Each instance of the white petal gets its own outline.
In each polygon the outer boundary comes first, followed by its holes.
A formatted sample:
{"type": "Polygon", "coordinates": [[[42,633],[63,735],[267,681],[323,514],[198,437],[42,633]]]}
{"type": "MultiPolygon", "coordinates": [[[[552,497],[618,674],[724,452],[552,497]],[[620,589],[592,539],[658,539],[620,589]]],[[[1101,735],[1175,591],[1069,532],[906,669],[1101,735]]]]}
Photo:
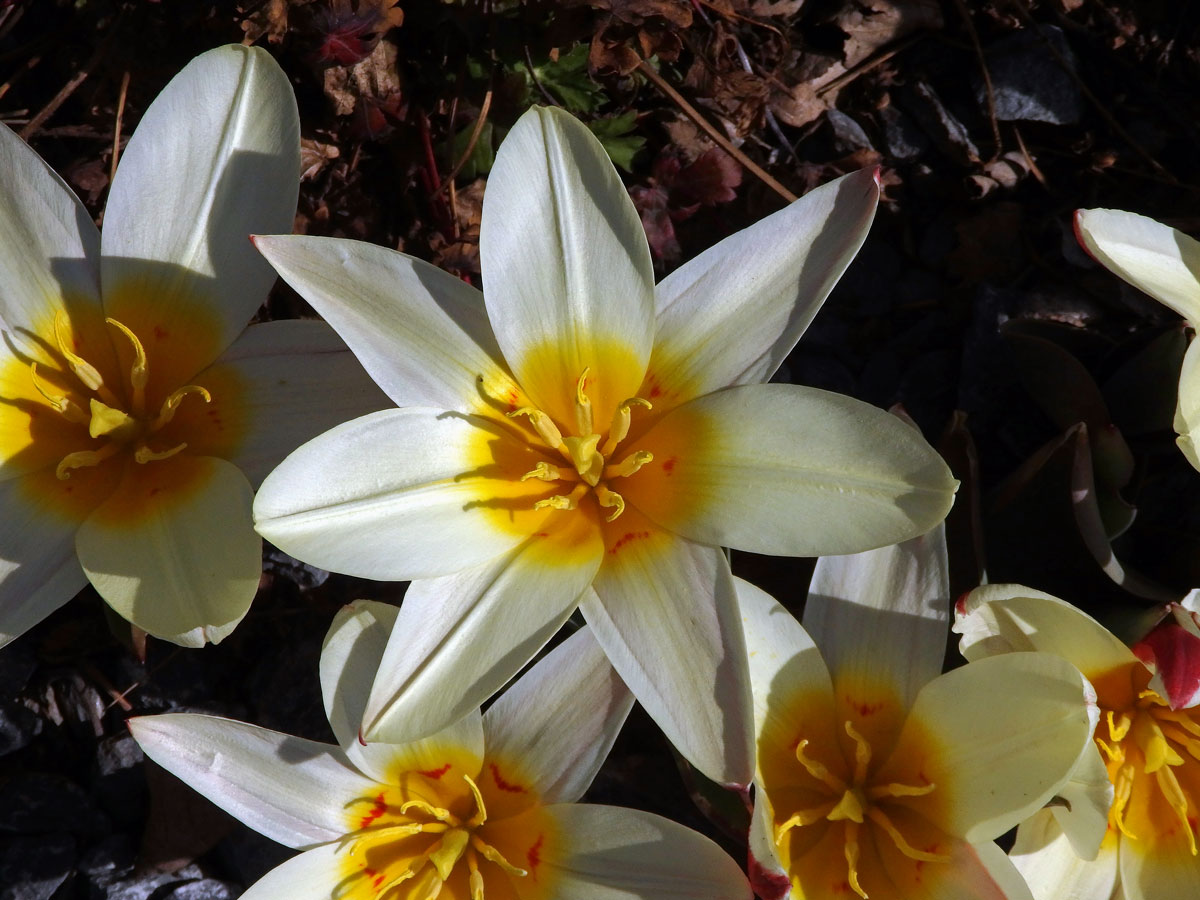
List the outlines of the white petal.
{"type": "Polygon", "coordinates": [[[779,211],[729,237],[672,272],[656,288],[658,331],[647,380],[660,387],[662,403],[673,405],[729,385],[765,382],[775,371],[808,326],[862,244],[873,219],[879,195],[876,171],[865,169],[823,185],[779,211]]]}
{"type": "Polygon", "coordinates": [[[358,600],[339,610],[324,641],[320,661],[320,675],[325,709],[334,733],[350,761],[362,772],[382,782],[395,778],[397,772],[440,770],[447,762],[473,777],[479,772],[483,756],[484,734],[479,713],[473,710],[457,722],[425,739],[407,744],[361,743],[359,732],[370,691],[398,616],[399,608],[376,601],[358,600]]]}
{"type": "Polygon", "coordinates": [[[482,418],[424,408],[382,410],[336,427],[295,450],[265,479],[253,503],[257,531],[290,555],[329,570],[381,580],[403,580],[450,574],[490,560],[526,539],[528,532],[500,527],[496,512],[481,506],[511,487],[510,482],[479,474],[489,440],[513,443],[514,452],[523,452],[499,426],[482,418]]]}
{"type": "Polygon", "coordinates": [[[1106,842],[1096,859],[1089,861],[1081,859],[1073,850],[1070,842],[1060,828],[1050,810],[1042,810],[1018,827],[1016,839],[1010,854],[1013,863],[1026,879],[1035,900],[1107,900],[1113,896],[1118,874],[1117,839],[1106,842]]]}
{"type": "Polygon", "coordinates": [[[994,839],[1042,807],[1068,780],[1083,751],[1089,747],[1098,712],[1090,686],[1064,659],[1045,653],[1014,653],[980,660],[936,678],[920,691],[893,753],[878,774],[877,781],[912,779],[912,772],[920,772],[937,790],[915,801],[924,816],[950,834],[974,843],[994,839]]]}
{"type": "Polygon", "coordinates": [[[233,465],[217,458],[180,456],[139,466],[130,460],[121,486],[80,526],[74,541],[79,560],[91,583],[115,611],[152,635],[185,646],[201,646],[206,642],[219,642],[235,628],[247,611],[256,592],[261,572],[261,542],[252,527],[250,513],[252,490],[244,475],[233,465]]]}
{"type": "Polygon", "coordinates": [[[1168,226],[1141,215],[1117,210],[1092,209],[1076,211],[1075,220],[1076,234],[1085,248],[1097,261],[1126,281],[1169,307],[1194,324],[1200,323],[1200,242],[1168,226]]]}
{"type": "Polygon", "coordinates": [[[594,586],[596,596],[584,596],[582,611],[617,672],[680,753],[710,779],[724,784],[747,786],[754,773],[752,700],[739,610],[727,561],[719,550],[694,544],[657,529],[627,509],[619,522],[643,537],[609,550],[594,586]]]}
{"type": "Polygon", "coordinates": [[[146,755],[242,822],[279,843],[298,848],[335,840],[350,831],[351,817],[346,808],[356,799],[373,794],[379,785],[352,768],[338,748],[218,717],[192,714],[167,714],[129,719],[128,726],[146,755]]]}
{"type": "Polygon", "coordinates": [[[254,486],[260,484],[270,470],[298,446],[340,423],[392,405],[333,331],[322,322],[291,320],[249,326],[227,351],[195,380],[212,391],[212,403],[181,407],[177,421],[189,413],[213,419],[214,412],[222,419],[223,431],[197,428],[194,433],[211,435],[212,443],[192,439],[189,443],[190,452],[223,457],[240,467],[254,486]],[[235,401],[225,405],[219,386],[229,382],[235,393],[235,401]]]}
{"type": "MultiPolygon", "coordinates": [[[[813,640],[791,613],[768,594],[740,578],[734,578],[738,602],[742,617],[753,696],[756,732],[759,742],[782,746],[794,740],[797,726],[803,720],[823,717],[822,711],[809,707],[799,710],[793,709],[790,698],[795,695],[832,699],[832,683],[829,671],[813,640]]],[[[832,704],[827,704],[827,713],[832,716],[832,704]]]]}
{"type": "Polygon", "coordinates": [[[503,693],[488,710],[483,719],[488,759],[501,759],[516,767],[539,795],[541,803],[573,802],[582,796],[603,763],[633,703],[633,696],[617,675],[589,629],[584,627],[558,646],[503,693]]]}
{"type": "MultiPolygon", "coordinates": [[[[410,741],[443,728],[477,707],[516,674],[566,620],[595,574],[603,550],[597,537],[578,536],[579,544],[573,553],[558,553],[541,538],[532,538],[510,553],[454,576],[414,581],[407,592],[365,711],[363,729],[367,739],[397,743],[410,741]]],[[[574,514],[581,530],[590,526],[580,515],[574,514]]]]}
{"type": "MultiPolygon", "coordinates": [[[[710,839],[669,820],[643,811],[590,804],[564,804],[547,807],[544,811],[559,828],[566,851],[565,858],[545,858],[546,880],[554,885],[553,896],[571,900],[658,900],[669,898],[687,900],[750,900],[752,894],[739,866],[710,839]]],[[[523,900],[541,900],[541,891],[528,891],[520,878],[511,882],[523,900]]]]}
{"type": "Polygon", "coordinates": [[[1177,405],[1173,426],[1178,434],[1177,442],[1181,450],[1195,469],[1200,469],[1200,450],[1197,446],[1197,439],[1200,435],[1200,341],[1193,340],[1184,356],[1178,388],[1177,405]]]}
{"type": "Polygon", "coordinates": [[[849,693],[860,703],[870,702],[872,693],[882,688],[893,695],[903,709],[909,708],[920,689],[941,672],[949,626],[950,593],[944,529],[940,524],[927,534],[902,543],[850,556],[826,556],[818,560],[804,610],[803,625],[821,650],[840,696],[849,693]]]}
{"type": "Polygon", "coordinates": [[[0,648],[18,637],[71,599],[88,582],[75,556],[74,541],[77,522],[63,518],[37,501],[36,491],[41,478],[35,475],[0,482],[0,508],[5,511],[0,527],[0,648]]]}
{"type": "Polygon", "coordinates": [[[915,429],[896,417],[853,398],[793,385],[746,385],[713,393],[673,409],[637,440],[637,449],[652,452],[654,461],[621,483],[623,497],[660,525],[698,542],[763,553],[808,556],[858,552],[924,534],[945,517],[957,486],[946,465],[915,429]]]}
{"type": "Polygon", "coordinates": [[[125,148],[109,195],[102,239],[102,281],[105,311],[141,335],[152,334],[156,325],[178,339],[182,350],[193,337],[187,333],[196,316],[211,309],[218,336],[192,373],[230,344],[263,301],[276,276],[248,242],[249,233],[291,231],[299,183],[299,126],[295,100],[288,78],[265,50],[232,44],[200,55],[178,74],[148,108],[125,148]]]}
{"type": "Polygon", "coordinates": [[[1098,747],[1093,744],[1085,748],[1068,782],[1058,790],[1057,795],[1063,803],[1050,806],[1051,812],[1068,839],[1075,855],[1088,860],[1095,859],[1108,832],[1108,812],[1113,802],[1114,788],[1109,778],[1105,761],[1098,747]]]}
{"type": "Polygon", "coordinates": [[[792,886],[790,878],[779,858],[773,837],[774,825],[774,814],[767,794],[756,786],[748,838],[747,870],[752,889],[761,900],[786,900],[790,895],[792,886]]]}
{"type": "Polygon", "coordinates": [[[1135,663],[1136,659],[1130,650],[1096,620],[1060,599],[1025,586],[1001,584],[979,587],[957,602],[953,631],[961,635],[959,650],[969,661],[1010,651],[1040,651],[1062,656],[1091,679],[1109,671],[1135,663]]]}
{"type": "Polygon", "coordinates": [[[573,421],[574,387],[586,368],[591,368],[589,383],[601,422],[606,422],[615,404],[636,394],[649,359],[654,333],[653,273],[647,242],[638,215],[603,147],[587,128],[562,110],[533,107],[521,117],[502,143],[488,181],[481,222],[480,253],[488,314],[506,361],[536,405],[560,421],[573,421]],[[609,356],[615,343],[622,349],[622,364],[616,372],[609,356]]]}
{"type": "Polygon", "coordinates": [[[73,321],[86,316],[103,339],[99,300],[99,231],[73,192],[28,145],[6,126],[0,125],[0,210],[0,270],[5,274],[0,289],[0,326],[11,333],[17,343],[29,347],[27,330],[36,330],[52,321],[56,309],[70,308],[73,321]]]}
{"type": "Polygon", "coordinates": [[[254,244],[283,277],[338,331],[372,377],[399,406],[419,405],[477,413],[494,404],[526,406],[505,366],[483,304],[483,294],[465,282],[421,260],[361,241],[301,236],[259,236],[254,244]]]}
{"type": "Polygon", "coordinates": [[[270,871],[240,895],[241,900],[327,900],[338,896],[339,889],[344,889],[345,873],[344,861],[346,856],[345,850],[339,844],[334,843],[314,847],[286,861],[270,871]]]}

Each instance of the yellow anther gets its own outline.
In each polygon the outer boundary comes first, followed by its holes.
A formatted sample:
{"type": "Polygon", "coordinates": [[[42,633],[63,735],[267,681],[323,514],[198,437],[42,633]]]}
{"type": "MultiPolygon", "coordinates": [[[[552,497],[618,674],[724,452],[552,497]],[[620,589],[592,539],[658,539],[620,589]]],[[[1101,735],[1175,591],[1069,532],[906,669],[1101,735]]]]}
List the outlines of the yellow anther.
{"type": "Polygon", "coordinates": [[[173,392],[165,399],[155,420],[149,427],[149,431],[153,432],[159,430],[172,420],[175,412],[187,394],[197,394],[203,398],[206,404],[211,402],[211,394],[204,388],[197,385],[186,385],[173,392]]]}
{"type": "Polygon", "coordinates": [[[48,389],[37,374],[37,362],[30,362],[30,369],[32,382],[36,390],[61,414],[70,421],[79,424],[83,424],[89,422],[89,416],[84,410],[66,396],[53,394],[48,389]]]}
{"type": "Polygon", "coordinates": [[[632,475],[645,465],[653,460],[653,454],[647,451],[636,451],[626,457],[618,464],[606,466],[603,474],[606,479],[625,477],[632,475]]]}
{"type": "Polygon", "coordinates": [[[115,442],[109,442],[97,450],[78,451],[67,454],[58,464],[56,468],[56,477],[60,480],[67,480],[70,476],[70,469],[95,466],[114,455],[121,449],[122,445],[115,442]]]}
{"type": "Polygon", "coordinates": [[[1113,780],[1114,798],[1109,814],[1109,819],[1125,836],[1136,840],[1137,836],[1126,826],[1124,819],[1124,812],[1131,796],[1134,782],[1134,769],[1132,765],[1126,764],[1121,766],[1113,780]]]}
{"type": "Polygon", "coordinates": [[[429,854],[429,860],[437,870],[438,874],[443,881],[448,879],[458,861],[466,850],[470,839],[470,833],[463,829],[456,828],[447,831],[429,854]]]}
{"type": "Polygon", "coordinates": [[[578,433],[586,435],[593,432],[593,415],[591,402],[586,393],[587,378],[591,367],[586,367],[576,383],[576,407],[575,411],[577,428],[578,433]]]}
{"type": "Polygon", "coordinates": [[[900,852],[909,858],[917,861],[930,862],[947,862],[950,858],[950,854],[939,854],[918,850],[910,845],[904,838],[899,830],[879,807],[872,807],[867,814],[869,818],[886,832],[900,852]]]}
{"type": "Polygon", "coordinates": [[[861,796],[856,790],[846,789],[840,799],[834,807],[828,814],[826,818],[832,821],[847,820],[859,823],[864,822],[864,804],[861,796]]]}
{"type": "Polygon", "coordinates": [[[932,793],[936,788],[936,784],[910,785],[895,782],[882,785],[872,786],[867,793],[870,798],[877,799],[884,797],[905,797],[922,796],[932,793]]]}
{"type": "Polygon", "coordinates": [[[477,855],[472,847],[467,852],[466,856],[469,873],[469,889],[472,900],[484,900],[484,881],[478,867],[477,855]]]}
{"type": "MultiPolygon", "coordinates": [[[[560,468],[542,460],[530,471],[521,476],[521,481],[525,481],[531,479],[537,479],[550,482],[564,480],[564,474],[560,468]]],[[[569,472],[570,480],[574,480],[576,476],[574,472],[569,472]]]]}
{"type": "Polygon", "coordinates": [[[616,447],[628,434],[631,423],[631,408],[636,405],[641,406],[648,410],[652,409],[652,403],[640,397],[633,397],[622,402],[614,412],[607,439],[601,453],[607,457],[612,453],[616,447]]]}
{"type": "Polygon", "coordinates": [[[563,439],[561,433],[550,417],[543,412],[533,407],[523,407],[505,414],[508,418],[515,418],[522,415],[528,417],[531,425],[544,442],[553,449],[559,450],[563,449],[563,439]]]}
{"type": "Polygon", "coordinates": [[[585,437],[566,437],[563,442],[567,453],[571,461],[582,480],[594,487],[600,480],[604,471],[604,458],[597,450],[599,435],[589,434],[585,437]]]}
{"type": "Polygon", "coordinates": [[[869,743],[853,726],[851,721],[847,720],[844,724],[845,731],[855,743],[855,765],[854,784],[861,784],[865,781],[871,757],[871,747],[869,743]]]}
{"type": "Polygon", "coordinates": [[[1159,788],[1187,835],[1192,856],[1197,856],[1197,847],[1194,830],[1188,818],[1188,800],[1174,772],[1169,768],[1163,768],[1154,773],[1159,788]]]}
{"type": "Polygon", "coordinates": [[[187,445],[185,441],[165,451],[155,451],[144,445],[139,446],[135,451],[134,456],[135,461],[139,464],[145,464],[149,462],[164,460],[176,455],[185,449],[187,445]]]}
{"type": "Polygon", "coordinates": [[[415,809],[441,822],[457,827],[462,824],[460,820],[446,809],[439,807],[422,800],[415,799],[404,802],[399,809],[400,814],[405,814],[411,809],[415,809]]]}
{"type": "Polygon", "coordinates": [[[91,438],[109,437],[120,442],[131,440],[140,432],[141,426],[138,421],[120,409],[115,409],[92,397],[89,402],[90,414],[88,431],[91,438]]]}
{"type": "Polygon", "coordinates": [[[482,840],[478,835],[472,834],[470,842],[472,848],[489,861],[497,865],[508,874],[523,877],[528,875],[528,871],[510,864],[499,851],[482,840]]]}
{"type": "Polygon", "coordinates": [[[1115,742],[1119,742],[1125,738],[1129,731],[1132,725],[1132,718],[1126,713],[1121,713],[1118,717],[1114,717],[1114,712],[1110,709],[1106,715],[1110,738],[1115,742]]]}
{"type": "Polygon", "coordinates": [[[807,756],[804,751],[810,742],[806,738],[797,744],[795,754],[798,762],[816,779],[839,793],[844,791],[848,788],[843,781],[831,773],[828,768],[818,761],[807,756]]]}
{"type": "Polygon", "coordinates": [[[59,309],[55,312],[54,329],[56,341],[59,351],[67,360],[73,373],[89,390],[97,391],[108,402],[116,404],[116,398],[108,391],[98,370],[74,352],[69,337],[65,332],[67,325],[67,317],[63,310],[59,309]]]}
{"type": "Polygon", "coordinates": [[[410,889],[408,896],[409,900],[435,900],[440,896],[445,881],[434,869],[425,869],[410,889]]]}
{"type": "Polygon", "coordinates": [[[473,827],[481,825],[487,821],[487,812],[485,803],[482,795],[475,781],[469,776],[464,773],[463,777],[466,781],[472,793],[476,806],[476,813],[468,820],[466,824],[473,827]]]}
{"type": "Polygon", "coordinates": [[[1136,729],[1135,740],[1142,750],[1145,758],[1144,770],[1147,774],[1156,772],[1164,767],[1181,765],[1184,760],[1170,745],[1157,723],[1149,716],[1139,716],[1135,724],[1136,729]]]}
{"type": "Polygon", "coordinates": [[[596,486],[595,491],[600,506],[607,508],[614,508],[614,512],[605,519],[606,522],[612,522],[624,512],[625,507],[625,503],[621,495],[608,489],[605,485],[601,484],[596,486]]]}
{"type": "Polygon", "coordinates": [[[123,333],[131,343],[135,354],[135,358],[130,371],[130,384],[132,388],[132,404],[134,415],[143,415],[145,408],[145,389],[148,379],[148,370],[147,361],[143,345],[135,334],[127,327],[116,319],[108,317],[105,321],[123,333]]]}
{"type": "Polygon", "coordinates": [[[587,492],[588,488],[586,484],[578,484],[569,495],[557,495],[534,502],[534,509],[543,509],[548,508],[560,510],[573,510],[577,508],[578,503],[587,492]]]}
{"type": "Polygon", "coordinates": [[[799,810],[775,828],[775,844],[779,844],[786,833],[793,828],[811,825],[826,819],[835,805],[832,801],[816,807],[799,810]]]}
{"type": "Polygon", "coordinates": [[[859,825],[855,823],[846,823],[844,854],[847,863],[848,871],[848,883],[857,895],[866,900],[868,896],[859,881],[857,869],[860,853],[860,846],[858,840],[859,825]]]}

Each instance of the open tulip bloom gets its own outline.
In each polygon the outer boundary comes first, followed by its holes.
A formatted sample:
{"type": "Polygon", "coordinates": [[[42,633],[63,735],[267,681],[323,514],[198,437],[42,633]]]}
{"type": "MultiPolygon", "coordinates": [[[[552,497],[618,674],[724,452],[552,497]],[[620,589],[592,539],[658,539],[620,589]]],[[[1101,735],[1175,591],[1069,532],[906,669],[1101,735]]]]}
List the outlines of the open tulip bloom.
{"type": "Polygon", "coordinates": [[[408,741],[440,728],[483,700],[524,664],[579,605],[614,667],[685,757],[716,781],[746,785],[753,769],[745,656],[730,570],[720,546],[774,554],[845,553],[919,534],[944,518],[956,485],[943,462],[915,431],[878,409],[840,395],[789,385],[766,385],[864,239],[879,196],[872,172],[841,178],[709,250],[655,287],[647,243],[638,216],[604,150],[588,129],[560,110],[534,108],[517,121],[498,152],[483,206],[480,241],[485,293],[419,260],[365,243],[301,237],[260,237],[256,244],[274,266],[336,328],[398,408],[337,427],[298,450],[267,478],[255,502],[259,532],[292,555],[325,568],[375,579],[413,580],[365,713],[366,740],[408,741]]]}
{"type": "Polygon", "coordinates": [[[263,50],[229,46],[203,54],[185,68],[150,106],[126,147],[108,199],[102,236],[74,194],[33,151],[5,127],[0,127],[0,558],[0,645],[19,635],[70,599],[89,580],[116,611],[148,633],[191,647],[219,640],[233,629],[249,608],[261,573],[261,544],[251,521],[252,486],[291,448],[334,424],[383,405],[377,389],[331,329],[318,322],[278,322],[244,329],[275,278],[246,239],[251,230],[290,229],[298,190],[299,144],[296,104],[286,76],[263,50]]]}
{"type": "MultiPolygon", "coordinates": [[[[1177,230],[1147,217],[1133,213],[1106,209],[1076,211],[1075,229],[1078,239],[1089,255],[1124,280],[1176,312],[1195,328],[1200,323],[1200,242],[1177,230]]],[[[1200,342],[1192,341],[1184,358],[1180,379],[1174,427],[1178,434],[1177,443],[1193,467],[1200,469],[1200,450],[1193,435],[1200,429],[1200,342]]]]}
{"type": "Polygon", "coordinates": [[[600,767],[633,702],[587,629],[577,632],[522,676],[481,716],[477,709],[450,727],[413,744],[357,743],[358,721],[389,633],[397,627],[395,607],[363,601],[343,610],[332,625],[321,657],[321,680],[326,709],[340,748],[216,717],[179,713],[132,719],[129,727],[147,755],[242,821],[275,841],[306,851],[267,874],[243,895],[244,900],[435,900],[611,900],[641,898],[692,900],[750,900],[749,885],[736,863],[707,838],[661,817],[629,809],[576,803],[600,767]]]}
{"type": "Polygon", "coordinates": [[[921,538],[864,554],[819,559],[804,611],[804,627],[766,593],[738,581],[753,683],[758,753],[755,805],[750,837],[752,883],[762,900],[783,898],[901,900],[1016,900],[1030,895],[1017,869],[992,841],[1056,796],[1089,746],[1097,714],[1089,685],[1071,665],[1051,654],[1024,653],[983,660],[941,675],[949,613],[945,545],[941,527],[921,538]]]}
{"type": "MultiPolygon", "coordinates": [[[[962,634],[961,650],[969,660],[1026,649],[1056,654],[1074,664],[1093,683],[1101,713],[1093,748],[1074,777],[1077,787],[1066,803],[1038,814],[1020,826],[1011,855],[1039,900],[1186,900],[1200,895],[1200,709],[1196,687],[1194,620],[1182,635],[1155,633],[1132,650],[1095,620],[1060,599],[1020,585],[992,585],[977,589],[959,602],[955,630],[962,634]],[[1098,805],[1083,799],[1086,794],[1105,801],[1098,805]]],[[[1178,608],[1172,611],[1191,619],[1191,612],[1178,608]]],[[[1174,631],[1177,622],[1165,622],[1167,632],[1174,631]]]]}

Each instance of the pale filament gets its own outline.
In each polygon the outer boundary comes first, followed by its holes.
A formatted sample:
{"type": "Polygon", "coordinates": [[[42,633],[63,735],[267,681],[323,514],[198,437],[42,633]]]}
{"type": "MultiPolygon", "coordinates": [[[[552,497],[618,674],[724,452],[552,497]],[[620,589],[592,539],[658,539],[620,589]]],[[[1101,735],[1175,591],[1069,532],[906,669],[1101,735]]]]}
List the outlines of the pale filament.
{"type": "Polygon", "coordinates": [[[87,401],[87,409],[68,396],[53,393],[38,373],[36,363],[30,363],[31,378],[35,388],[60,415],[73,424],[86,425],[89,438],[107,440],[100,447],[67,453],[54,469],[59,480],[67,480],[72,469],[96,466],[125,449],[131,449],[134,461],[141,464],[170,458],[187,448],[186,441],[162,450],[151,449],[146,439],[170,423],[183,399],[190,394],[197,394],[208,404],[212,397],[204,387],[188,384],[168,395],[153,418],[148,417],[146,407],[146,388],[149,379],[148,364],[144,347],[135,333],[117,319],[107,318],[106,322],[123,335],[131,344],[134,357],[128,372],[129,410],[105,383],[99,370],[75,353],[65,313],[60,309],[55,315],[54,333],[58,351],[67,362],[70,371],[91,396],[87,401]]]}
{"type": "Polygon", "coordinates": [[[638,397],[629,398],[617,406],[602,446],[602,436],[594,431],[593,407],[586,390],[590,368],[585,368],[575,385],[575,424],[578,434],[565,436],[547,413],[533,407],[524,407],[505,413],[509,418],[526,417],[533,430],[546,445],[560,454],[569,465],[563,467],[543,460],[521,477],[522,481],[534,479],[575,485],[566,492],[536,501],[534,509],[574,510],[589,492],[594,492],[599,506],[613,510],[605,519],[610,523],[622,514],[626,505],[622,496],[611,488],[609,481],[631,476],[654,458],[648,451],[634,451],[612,465],[607,461],[616,451],[618,446],[628,435],[631,423],[631,409],[636,406],[650,410],[651,402],[638,397]]]}

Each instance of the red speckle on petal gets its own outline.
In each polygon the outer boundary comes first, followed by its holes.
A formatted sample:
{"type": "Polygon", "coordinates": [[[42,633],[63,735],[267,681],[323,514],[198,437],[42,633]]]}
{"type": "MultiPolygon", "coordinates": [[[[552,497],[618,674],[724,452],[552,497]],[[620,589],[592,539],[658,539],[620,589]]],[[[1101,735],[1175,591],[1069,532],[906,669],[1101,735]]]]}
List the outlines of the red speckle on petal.
{"type": "Polygon", "coordinates": [[[671,457],[662,463],[662,468],[664,473],[669,476],[671,475],[678,461],[678,457],[671,457]]]}
{"type": "Polygon", "coordinates": [[[526,793],[527,789],[518,784],[506,781],[500,774],[498,767],[495,763],[489,763],[489,767],[493,780],[498,788],[503,791],[513,793],[526,793]]]}
{"type": "Polygon", "coordinates": [[[852,698],[846,695],[845,700],[849,707],[861,717],[870,717],[884,708],[885,704],[882,702],[871,703],[863,702],[857,702],[852,698]]]}
{"type": "Polygon", "coordinates": [[[956,600],[954,608],[956,616],[966,616],[966,604],[969,592],[963,594],[956,600]]]}
{"type": "Polygon", "coordinates": [[[162,488],[158,487],[154,487],[149,490],[149,496],[154,497],[161,492],[162,488]]]}
{"type": "Polygon", "coordinates": [[[387,805],[384,793],[381,792],[374,798],[371,810],[360,819],[359,829],[366,829],[386,812],[387,805]]]}
{"type": "Polygon", "coordinates": [[[752,852],[748,856],[748,875],[751,886],[755,894],[762,900],[779,900],[787,894],[791,887],[790,879],[784,874],[766,869],[756,858],[752,852]]]}
{"type": "Polygon", "coordinates": [[[647,538],[651,535],[649,531],[640,531],[636,532],[628,532],[623,535],[609,548],[608,553],[613,556],[622,548],[629,543],[635,540],[647,538]]]}
{"type": "Polygon", "coordinates": [[[540,834],[532,846],[527,851],[526,856],[529,866],[529,871],[536,882],[536,870],[541,861],[540,851],[544,841],[544,835],[540,834]]]}
{"type": "Polygon", "coordinates": [[[170,335],[169,331],[160,325],[156,325],[153,329],[153,334],[156,340],[161,341],[165,340],[170,335]]]}
{"type": "Polygon", "coordinates": [[[649,398],[653,399],[657,398],[661,396],[663,392],[660,386],[656,384],[653,384],[649,392],[649,398]]]}
{"type": "Polygon", "coordinates": [[[442,778],[451,768],[451,763],[446,763],[440,767],[429,770],[419,770],[418,774],[436,780],[442,778]]]}

